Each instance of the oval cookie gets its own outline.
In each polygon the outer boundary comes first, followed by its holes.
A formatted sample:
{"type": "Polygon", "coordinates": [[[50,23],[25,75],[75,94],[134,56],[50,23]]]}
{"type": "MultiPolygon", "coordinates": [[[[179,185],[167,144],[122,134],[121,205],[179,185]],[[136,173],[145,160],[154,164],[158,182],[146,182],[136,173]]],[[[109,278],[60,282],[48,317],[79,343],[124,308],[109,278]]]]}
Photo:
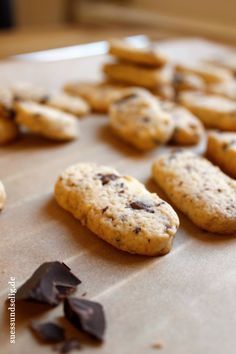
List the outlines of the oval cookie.
{"type": "Polygon", "coordinates": [[[94,112],[103,113],[107,113],[110,105],[114,100],[119,99],[123,92],[124,86],[103,82],[101,83],[94,83],[76,82],[74,83],[69,83],[64,86],[64,91],[73,96],[77,97],[81,97],[88,102],[94,112]]]}
{"type": "Polygon", "coordinates": [[[107,77],[110,80],[131,85],[136,86],[144,87],[150,89],[155,89],[161,85],[169,84],[169,73],[163,68],[158,69],[145,66],[141,66],[128,63],[124,62],[116,62],[114,63],[108,63],[103,66],[103,71],[107,77]]]}
{"type": "Polygon", "coordinates": [[[207,152],[207,156],[211,161],[219,166],[226,173],[235,178],[236,178],[236,133],[224,132],[212,132],[208,134],[207,152]]]}
{"type": "Polygon", "coordinates": [[[214,95],[209,95],[198,92],[182,92],[179,97],[179,102],[183,105],[199,118],[203,123],[206,127],[220,129],[226,131],[236,131],[236,102],[233,101],[226,98],[214,95]]]}
{"type": "Polygon", "coordinates": [[[117,57],[122,60],[123,60],[138,64],[151,66],[156,67],[161,67],[167,63],[167,57],[163,54],[158,51],[151,44],[142,47],[138,46],[131,42],[126,40],[114,39],[109,42],[109,49],[108,53],[117,57]]]}
{"type": "Polygon", "coordinates": [[[147,150],[155,147],[159,144],[167,142],[171,137],[174,130],[174,122],[170,115],[164,111],[162,109],[158,104],[156,98],[147,91],[142,89],[127,89],[126,93],[118,100],[111,105],[109,112],[109,122],[114,132],[124,140],[136,147],[142,150],[147,150]]]}
{"type": "Polygon", "coordinates": [[[174,144],[181,145],[193,145],[199,143],[203,135],[204,129],[201,121],[188,110],[181,106],[167,101],[159,101],[158,102],[164,111],[171,115],[175,125],[175,128],[171,140],[174,144]]]}
{"type": "Polygon", "coordinates": [[[222,82],[234,79],[232,73],[228,70],[224,68],[222,68],[209,64],[202,62],[187,62],[189,63],[184,62],[186,63],[177,64],[176,67],[176,71],[185,74],[191,74],[196,75],[203,79],[205,83],[210,84],[222,82]]]}
{"type": "Polygon", "coordinates": [[[188,216],[191,221],[201,228],[214,233],[230,234],[236,232],[236,181],[230,178],[226,175],[218,168],[213,165],[207,160],[192,153],[184,152],[174,152],[160,156],[154,163],[152,169],[152,175],[154,179],[166,193],[170,199],[184,214],[188,216]]]}
{"type": "Polygon", "coordinates": [[[71,140],[77,138],[79,134],[78,121],[74,116],[69,114],[50,107],[45,106],[34,102],[26,102],[23,101],[16,104],[16,122],[21,125],[25,127],[30,131],[51,139],[54,140],[71,140]]]}
{"type": "Polygon", "coordinates": [[[117,248],[127,252],[151,256],[166,254],[170,251],[173,239],[179,225],[178,217],[170,205],[161,199],[155,194],[150,193],[140,182],[129,176],[122,176],[114,169],[109,167],[80,163],[69,168],[59,177],[55,186],[55,197],[59,205],[70,212],[93,232],[101,238],[117,248]]]}

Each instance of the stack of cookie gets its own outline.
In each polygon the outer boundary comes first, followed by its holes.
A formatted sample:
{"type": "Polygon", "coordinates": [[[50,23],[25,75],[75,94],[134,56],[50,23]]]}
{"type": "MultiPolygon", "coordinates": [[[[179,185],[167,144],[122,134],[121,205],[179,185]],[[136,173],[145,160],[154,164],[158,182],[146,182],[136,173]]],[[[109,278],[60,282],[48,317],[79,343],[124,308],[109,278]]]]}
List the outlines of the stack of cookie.
{"type": "Polygon", "coordinates": [[[107,78],[112,81],[130,85],[140,86],[154,91],[159,89],[164,91],[164,87],[169,83],[172,74],[170,68],[167,66],[168,60],[166,56],[158,51],[153,46],[139,47],[125,40],[112,40],[109,44],[109,50],[108,52],[115,61],[104,65],[103,70],[107,78]]]}

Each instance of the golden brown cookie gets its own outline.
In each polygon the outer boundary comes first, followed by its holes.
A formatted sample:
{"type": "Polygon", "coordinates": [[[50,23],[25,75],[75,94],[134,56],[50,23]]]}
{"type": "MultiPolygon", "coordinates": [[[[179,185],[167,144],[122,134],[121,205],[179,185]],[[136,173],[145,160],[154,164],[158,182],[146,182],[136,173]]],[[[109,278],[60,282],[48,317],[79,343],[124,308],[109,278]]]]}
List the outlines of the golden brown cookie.
{"type": "Polygon", "coordinates": [[[128,176],[122,176],[114,168],[88,163],[81,163],[70,167],[61,174],[58,179],[55,186],[55,197],[60,206],[67,210],[71,213],[93,232],[98,236],[118,249],[132,253],[143,255],[152,256],[162,255],[168,253],[171,249],[173,238],[178,229],[179,223],[178,217],[170,205],[158,197],[158,194],[150,193],[139,181],[132,177],[128,176]]]}
{"type": "Polygon", "coordinates": [[[220,167],[224,172],[228,174],[234,178],[236,178],[236,133],[226,132],[210,132],[208,136],[207,152],[207,156],[212,162],[220,167]]]}
{"type": "Polygon", "coordinates": [[[180,151],[164,154],[157,158],[152,167],[152,175],[154,179],[166,193],[175,206],[179,208],[191,221],[201,228],[211,232],[225,234],[232,234],[236,233],[236,181],[224,174],[219,168],[214,166],[206,159],[188,151],[180,151]]]}

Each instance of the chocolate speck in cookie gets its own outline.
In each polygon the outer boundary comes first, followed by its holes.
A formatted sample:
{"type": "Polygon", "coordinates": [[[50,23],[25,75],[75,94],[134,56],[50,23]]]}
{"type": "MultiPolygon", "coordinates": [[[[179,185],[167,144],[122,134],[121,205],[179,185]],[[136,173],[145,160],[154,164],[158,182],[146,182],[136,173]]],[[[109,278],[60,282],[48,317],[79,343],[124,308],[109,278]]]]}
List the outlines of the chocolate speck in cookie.
{"type": "Polygon", "coordinates": [[[154,213],[154,210],[152,209],[153,205],[151,205],[145,202],[141,201],[137,201],[139,200],[135,201],[134,201],[130,203],[130,207],[135,210],[145,210],[145,211],[150,213],[154,213]]]}
{"type": "Polygon", "coordinates": [[[111,181],[113,181],[119,178],[120,177],[114,174],[104,174],[98,173],[97,176],[101,181],[102,183],[102,185],[106,185],[107,184],[111,181]]]}
{"type": "Polygon", "coordinates": [[[137,234],[141,231],[141,227],[137,226],[136,226],[134,230],[134,233],[137,234]]]}

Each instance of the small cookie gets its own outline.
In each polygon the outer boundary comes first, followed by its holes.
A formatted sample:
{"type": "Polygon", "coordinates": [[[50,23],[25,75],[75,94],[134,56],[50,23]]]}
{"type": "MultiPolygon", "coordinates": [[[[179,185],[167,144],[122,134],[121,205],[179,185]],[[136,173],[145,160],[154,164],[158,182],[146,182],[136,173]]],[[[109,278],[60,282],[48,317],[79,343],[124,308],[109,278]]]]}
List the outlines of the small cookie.
{"type": "Polygon", "coordinates": [[[201,228],[214,233],[230,234],[236,232],[236,182],[222,172],[219,168],[214,166],[207,160],[191,152],[182,151],[169,153],[160,156],[154,163],[152,169],[152,175],[154,179],[161,187],[165,192],[173,203],[177,207],[194,223],[201,228]]]}
{"type": "Polygon", "coordinates": [[[104,82],[100,83],[95,83],[91,82],[91,83],[76,82],[74,83],[69,83],[64,86],[64,91],[70,95],[78,97],[79,95],[88,102],[94,112],[103,113],[107,113],[110,105],[114,100],[119,99],[123,92],[124,86],[112,84],[104,82]]]}
{"type": "Polygon", "coordinates": [[[220,129],[226,131],[236,131],[236,102],[233,101],[226,98],[214,95],[210,95],[197,92],[184,92],[179,95],[179,102],[188,109],[201,120],[206,127],[220,129]]]}
{"type": "Polygon", "coordinates": [[[207,156],[211,161],[219,166],[226,173],[235,178],[236,178],[236,133],[223,132],[210,132],[208,136],[207,152],[207,156]]]}
{"type": "Polygon", "coordinates": [[[130,176],[122,176],[115,169],[104,166],[99,166],[95,164],[82,163],[72,166],[64,171],[58,179],[55,188],[55,197],[59,205],[70,212],[93,232],[98,236],[115,247],[121,250],[142,255],[153,256],[166,254],[170,251],[173,239],[179,225],[178,217],[170,205],[161,199],[156,194],[148,192],[142,183],[130,176]]]}
{"type": "Polygon", "coordinates": [[[116,101],[110,106],[109,115],[109,119],[110,125],[115,133],[123,139],[141,150],[148,150],[154,148],[159,144],[167,142],[172,136],[174,129],[174,122],[168,113],[164,112],[158,104],[156,99],[147,91],[143,89],[127,89],[125,94],[120,99],[116,101]]]}
{"type": "Polygon", "coordinates": [[[30,131],[51,139],[54,140],[71,140],[77,138],[79,134],[78,126],[78,122],[76,118],[72,115],[65,113],[53,108],[40,104],[34,102],[20,101],[16,104],[16,122],[21,125],[25,127],[30,131]]]}
{"type": "Polygon", "coordinates": [[[89,113],[89,107],[86,101],[80,97],[72,97],[66,93],[60,92],[50,93],[42,88],[33,85],[29,83],[19,83],[12,86],[11,90],[15,101],[33,101],[38,103],[43,104],[56,108],[65,112],[73,114],[77,116],[82,116],[89,113]]]}
{"type": "Polygon", "coordinates": [[[148,67],[144,67],[123,62],[118,62],[116,63],[108,63],[103,66],[103,70],[107,77],[111,80],[132,85],[139,86],[151,89],[156,89],[158,86],[168,84],[169,82],[169,72],[164,69],[157,69],[148,67]]]}
{"type": "Polygon", "coordinates": [[[167,63],[167,58],[151,45],[143,47],[139,47],[130,41],[116,39],[109,42],[109,49],[108,53],[117,57],[122,60],[154,67],[161,67],[167,63]]]}
{"type": "Polygon", "coordinates": [[[65,93],[55,93],[47,96],[42,103],[55,108],[74,115],[78,116],[82,116],[88,114],[90,110],[88,103],[83,99],[80,97],[72,97],[72,96],[65,93]]]}
{"type": "Polygon", "coordinates": [[[1,112],[0,114],[0,145],[3,145],[11,142],[15,140],[18,134],[18,128],[15,122],[12,118],[5,116],[1,115],[1,112]]]}
{"type": "Polygon", "coordinates": [[[172,119],[174,120],[175,126],[174,132],[171,139],[172,142],[178,145],[193,145],[199,143],[203,135],[204,129],[202,124],[200,120],[195,117],[191,112],[183,107],[173,103],[172,102],[162,101],[159,100],[158,102],[164,111],[171,115],[172,119]]]}
{"type": "Polygon", "coordinates": [[[6,200],[6,194],[4,186],[0,180],[0,211],[4,208],[6,200]]]}
{"type": "Polygon", "coordinates": [[[192,62],[194,63],[189,63],[177,64],[176,67],[176,71],[180,73],[187,74],[193,74],[198,76],[202,78],[205,82],[205,83],[210,84],[222,82],[234,79],[232,74],[229,70],[222,68],[216,67],[216,66],[200,62],[192,62]]]}
{"type": "Polygon", "coordinates": [[[236,80],[231,80],[233,81],[229,81],[222,83],[213,85],[209,85],[207,89],[207,90],[209,93],[225,97],[230,99],[236,101],[236,80]]]}

